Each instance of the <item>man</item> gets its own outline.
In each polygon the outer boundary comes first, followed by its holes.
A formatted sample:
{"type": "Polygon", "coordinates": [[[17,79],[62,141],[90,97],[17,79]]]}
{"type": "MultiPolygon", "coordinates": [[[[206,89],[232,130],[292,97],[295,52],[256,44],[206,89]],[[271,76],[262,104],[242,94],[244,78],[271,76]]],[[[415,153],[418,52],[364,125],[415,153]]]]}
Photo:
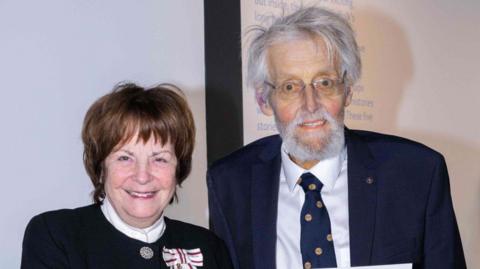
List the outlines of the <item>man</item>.
{"type": "Polygon", "coordinates": [[[214,163],[208,173],[209,206],[212,230],[225,240],[231,253],[235,268],[253,269],[294,268],[317,268],[412,263],[414,268],[435,269],[466,269],[461,242],[452,205],[447,168],[443,157],[438,153],[418,143],[397,137],[364,131],[350,130],[344,126],[344,108],[350,104],[352,97],[352,86],[360,78],[361,68],[359,53],[352,29],[345,19],[336,14],[320,8],[311,7],[299,10],[288,16],[277,19],[268,29],[261,29],[252,40],[249,50],[248,81],[256,91],[258,105],[264,114],[274,116],[279,135],[263,138],[214,163]]]}

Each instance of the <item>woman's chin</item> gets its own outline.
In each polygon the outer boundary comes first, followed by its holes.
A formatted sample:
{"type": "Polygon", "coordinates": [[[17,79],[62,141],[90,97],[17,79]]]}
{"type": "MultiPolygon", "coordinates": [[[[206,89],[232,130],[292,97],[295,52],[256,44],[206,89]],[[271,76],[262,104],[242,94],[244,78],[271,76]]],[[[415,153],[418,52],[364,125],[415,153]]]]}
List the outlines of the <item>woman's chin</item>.
{"type": "Polygon", "coordinates": [[[145,228],[150,226],[157,221],[160,217],[163,211],[163,209],[159,208],[141,207],[143,208],[133,208],[125,212],[125,219],[124,221],[128,224],[137,228],[145,228]]]}

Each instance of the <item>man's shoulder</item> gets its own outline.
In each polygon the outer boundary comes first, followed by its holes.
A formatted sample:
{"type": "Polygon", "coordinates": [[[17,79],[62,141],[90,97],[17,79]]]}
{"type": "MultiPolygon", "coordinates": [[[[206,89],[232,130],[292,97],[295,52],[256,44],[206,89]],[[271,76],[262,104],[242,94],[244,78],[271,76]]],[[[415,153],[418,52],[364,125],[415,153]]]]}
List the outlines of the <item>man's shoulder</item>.
{"type": "Polygon", "coordinates": [[[362,130],[349,130],[347,133],[347,146],[349,139],[355,141],[355,143],[365,143],[374,154],[385,154],[402,157],[406,157],[414,159],[423,158],[428,158],[443,159],[443,157],[440,153],[426,145],[416,141],[406,138],[394,135],[375,132],[362,130]]]}
{"type": "Polygon", "coordinates": [[[252,142],[245,146],[214,162],[211,166],[209,170],[226,169],[238,169],[256,163],[259,158],[266,157],[265,155],[274,155],[280,153],[280,148],[282,141],[279,135],[272,135],[257,140],[252,142]]]}

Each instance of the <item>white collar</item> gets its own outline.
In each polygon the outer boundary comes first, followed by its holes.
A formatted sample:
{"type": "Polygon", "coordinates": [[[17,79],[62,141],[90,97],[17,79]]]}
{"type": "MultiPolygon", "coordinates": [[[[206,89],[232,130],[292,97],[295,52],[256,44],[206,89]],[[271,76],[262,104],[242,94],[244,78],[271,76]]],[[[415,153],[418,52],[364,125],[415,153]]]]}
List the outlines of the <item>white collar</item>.
{"type": "Polygon", "coordinates": [[[347,157],[347,151],[345,146],[338,155],[323,160],[319,162],[309,170],[304,169],[292,161],[288,155],[282,143],[281,152],[282,166],[285,175],[286,181],[291,192],[293,191],[297,185],[298,180],[303,173],[309,172],[316,176],[320,180],[324,186],[321,190],[328,192],[332,190],[335,184],[342,167],[343,162],[347,157]]]}
{"type": "Polygon", "coordinates": [[[143,242],[150,243],[156,242],[163,234],[166,227],[163,212],[160,217],[152,226],[142,229],[133,227],[124,222],[119,216],[107,197],[103,201],[101,208],[102,212],[108,221],[118,230],[127,236],[131,238],[139,240],[143,242]]]}

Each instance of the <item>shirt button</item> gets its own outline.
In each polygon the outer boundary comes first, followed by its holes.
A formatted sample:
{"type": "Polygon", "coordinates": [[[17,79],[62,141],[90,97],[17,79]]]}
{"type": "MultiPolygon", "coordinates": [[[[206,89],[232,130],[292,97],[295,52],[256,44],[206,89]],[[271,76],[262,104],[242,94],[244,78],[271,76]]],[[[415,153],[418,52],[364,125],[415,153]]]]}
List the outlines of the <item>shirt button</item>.
{"type": "Polygon", "coordinates": [[[331,234],[329,234],[327,235],[327,239],[330,243],[333,239],[333,238],[331,234]]]}
{"type": "Polygon", "coordinates": [[[305,217],[304,217],[307,222],[310,222],[312,219],[312,215],[310,214],[306,214],[305,217]]]}
{"type": "Polygon", "coordinates": [[[374,183],[374,179],[371,177],[367,177],[366,182],[366,183],[370,185],[374,183]]]}
{"type": "Polygon", "coordinates": [[[316,205],[318,208],[322,208],[323,207],[323,203],[321,201],[317,201],[316,204],[316,205]]]}
{"type": "Polygon", "coordinates": [[[315,254],[318,256],[322,255],[323,251],[320,247],[317,247],[315,250],[315,254]]]}
{"type": "Polygon", "coordinates": [[[312,267],[311,263],[309,262],[305,262],[304,267],[306,269],[311,269],[312,267]]]}

